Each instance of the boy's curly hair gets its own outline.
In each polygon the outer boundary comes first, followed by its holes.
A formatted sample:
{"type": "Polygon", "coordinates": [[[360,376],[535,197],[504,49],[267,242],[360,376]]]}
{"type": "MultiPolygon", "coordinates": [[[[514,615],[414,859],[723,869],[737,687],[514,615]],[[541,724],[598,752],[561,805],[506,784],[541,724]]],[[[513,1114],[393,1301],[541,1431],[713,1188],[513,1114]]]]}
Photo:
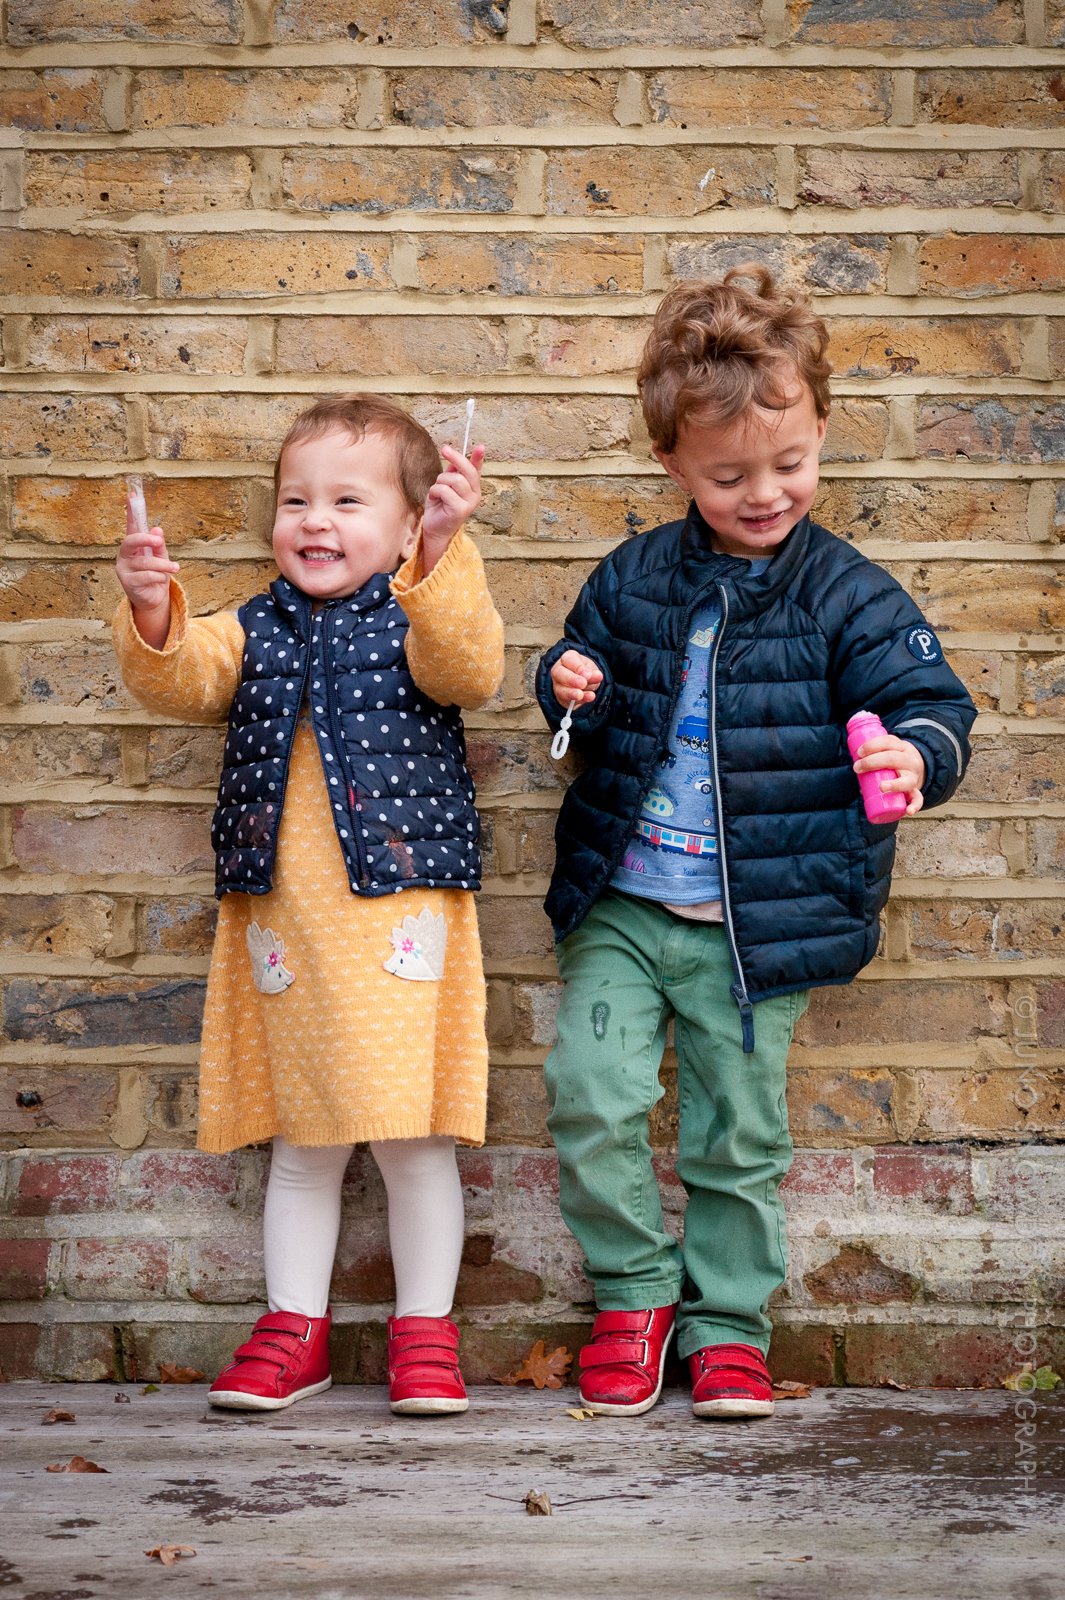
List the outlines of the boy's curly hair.
{"type": "Polygon", "coordinates": [[[380,435],[393,447],[396,484],[412,511],[421,516],[429,490],[440,472],[441,458],[429,433],[396,403],[382,396],[367,392],[323,397],[297,417],[282,442],[275,467],[275,495],[280,481],[281,459],[286,448],[294,444],[320,437],[335,430],[347,431],[357,444],[368,431],[380,435]]]}
{"type": "Polygon", "coordinates": [[[781,411],[794,401],[797,379],[810,387],[818,417],[827,417],[830,407],[828,380],[832,368],[824,357],[829,337],[823,319],[813,312],[808,296],[781,291],[764,265],[750,264],[730,270],[720,284],[699,280],[682,283],[667,294],[659,306],[640,363],[637,380],[644,417],[654,445],[667,454],[675,449],[679,433],[686,422],[729,423],[754,406],[781,411]]]}

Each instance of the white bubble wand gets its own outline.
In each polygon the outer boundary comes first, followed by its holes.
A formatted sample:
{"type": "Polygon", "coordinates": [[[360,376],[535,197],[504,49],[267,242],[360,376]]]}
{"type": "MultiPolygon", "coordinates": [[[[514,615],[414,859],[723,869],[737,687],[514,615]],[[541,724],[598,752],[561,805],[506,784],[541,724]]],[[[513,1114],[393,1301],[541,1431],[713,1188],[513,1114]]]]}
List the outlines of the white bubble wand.
{"type": "Polygon", "coordinates": [[[472,423],[475,407],[475,398],[471,397],[466,401],[465,424],[465,429],[462,448],[462,456],[467,456],[472,423]]]}
{"type": "Polygon", "coordinates": [[[134,533],[145,536],[150,532],[142,477],[138,475],[129,475],[127,481],[128,501],[131,513],[134,533]]]}

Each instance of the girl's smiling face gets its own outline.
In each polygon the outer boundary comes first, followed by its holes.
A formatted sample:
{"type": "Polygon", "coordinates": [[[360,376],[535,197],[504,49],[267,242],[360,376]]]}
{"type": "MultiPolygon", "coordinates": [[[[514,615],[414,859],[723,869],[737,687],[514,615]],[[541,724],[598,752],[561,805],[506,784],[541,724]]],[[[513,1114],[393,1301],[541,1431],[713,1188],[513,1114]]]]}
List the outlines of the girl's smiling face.
{"type": "Polygon", "coordinates": [[[770,557],[812,506],[819,479],[819,456],[827,421],[817,415],[812,393],[804,384],[792,403],[782,412],[755,407],[728,424],[685,423],[673,452],[654,451],[672,478],[693,498],[714,535],[714,548],[726,554],[750,558],[770,557]]]}
{"type": "Polygon", "coordinates": [[[274,556],[281,574],[314,600],[330,600],[352,594],[377,573],[391,573],[414,550],[420,519],[408,504],[397,481],[394,443],[369,430],[357,441],[346,430],[336,429],[318,437],[303,440],[285,448],[281,460],[272,542],[274,556]]]}

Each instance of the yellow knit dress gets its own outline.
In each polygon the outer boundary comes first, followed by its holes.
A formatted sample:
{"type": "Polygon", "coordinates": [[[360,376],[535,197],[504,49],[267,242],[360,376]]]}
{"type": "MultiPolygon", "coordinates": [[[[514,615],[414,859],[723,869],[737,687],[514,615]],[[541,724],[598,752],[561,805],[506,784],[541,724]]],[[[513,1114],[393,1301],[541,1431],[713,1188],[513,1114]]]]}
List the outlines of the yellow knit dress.
{"type": "MultiPolygon", "coordinates": [[[[281,1134],[293,1145],[314,1146],[447,1134],[468,1145],[484,1142],[487,1076],[484,979],[473,894],[466,890],[417,887],[374,898],[352,893],[333,821],[316,740],[304,711],[296,728],[271,890],[265,895],[228,893],[222,898],[209,976],[201,1048],[198,1146],[219,1153],[281,1134]],[[413,981],[385,969],[399,947],[403,919],[427,909],[446,918],[444,972],[440,981],[413,981]],[[272,960],[292,976],[287,988],[265,994],[254,982],[249,930],[271,934],[272,960]]],[[[435,701],[469,708],[483,703],[498,687],[503,673],[503,629],[489,595],[479,552],[461,531],[428,577],[421,577],[420,546],[394,577],[391,589],[408,616],[407,661],[418,687],[435,701]]],[[[239,684],[245,635],[234,612],[190,620],[181,585],[171,582],[171,630],[160,652],[141,640],[125,600],[116,614],[113,638],[124,680],[139,701],[165,714],[200,721],[223,720],[239,684]]]]}

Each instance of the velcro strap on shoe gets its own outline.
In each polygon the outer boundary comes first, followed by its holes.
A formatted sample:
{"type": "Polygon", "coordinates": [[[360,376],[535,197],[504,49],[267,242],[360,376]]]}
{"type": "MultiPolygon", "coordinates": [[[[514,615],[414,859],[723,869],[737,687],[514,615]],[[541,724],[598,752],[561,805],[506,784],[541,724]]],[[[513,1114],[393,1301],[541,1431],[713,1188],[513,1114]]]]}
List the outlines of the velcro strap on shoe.
{"type": "Polygon", "coordinates": [[[610,1310],[597,1312],[593,1326],[592,1335],[593,1342],[598,1341],[602,1336],[629,1335],[646,1335],[650,1330],[655,1314],[655,1310],[610,1310]]]}
{"type": "Polygon", "coordinates": [[[594,1343],[582,1348],[579,1358],[580,1370],[621,1363],[634,1363],[640,1366],[647,1364],[649,1352],[646,1340],[597,1339],[594,1343]]]}
{"type": "Polygon", "coordinates": [[[772,1382],[762,1353],[754,1348],[739,1345],[726,1345],[714,1347],[704,1347],[697,1354],[701,1374],[714,1374],[717,1379],[733,1377],[741,1382],[752,1382],[763,1387],[767,1398],[771,1396],[772,1382]]]}
{"type": "Polygon", "coordinates": [[[288,1366],[292,1354],[292,1350],[272,1341],[253,1337],[233,1351],[232,1362],[251,1360],[260,1361],[282,1369],[288,1366]]]}

